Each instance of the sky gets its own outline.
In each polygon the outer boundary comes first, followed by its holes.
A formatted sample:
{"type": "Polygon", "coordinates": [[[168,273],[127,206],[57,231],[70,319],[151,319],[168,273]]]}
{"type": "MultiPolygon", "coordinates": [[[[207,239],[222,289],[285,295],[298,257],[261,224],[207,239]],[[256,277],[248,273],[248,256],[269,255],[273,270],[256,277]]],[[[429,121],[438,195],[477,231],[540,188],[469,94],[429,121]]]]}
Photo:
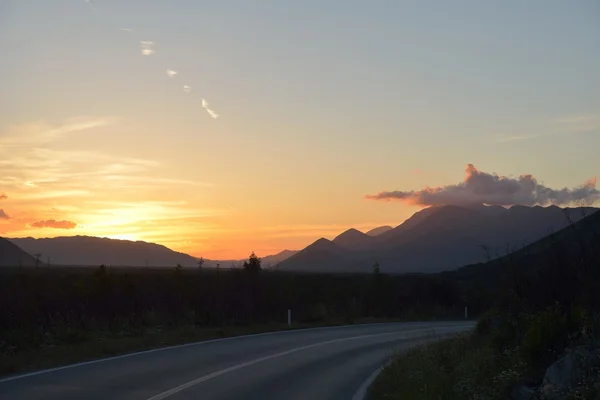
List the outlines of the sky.
{"type": "Polygon", "coordinates": [[[593,0],[408,1],[306,0],[301,2],[228,0],[4,0],[0,2],[0,166],[0,237],[90,235],[157,242],[179,251],[212,259],[245,258],[252,250],[261,256],[287,249],[299,249],[322,237],[332,238],[351,226],[364,231],[382,225],[397,225],[424,206],[470,200],[504,204],[599,204],[594,178],[600,170],[600,4],[593,0]]]}

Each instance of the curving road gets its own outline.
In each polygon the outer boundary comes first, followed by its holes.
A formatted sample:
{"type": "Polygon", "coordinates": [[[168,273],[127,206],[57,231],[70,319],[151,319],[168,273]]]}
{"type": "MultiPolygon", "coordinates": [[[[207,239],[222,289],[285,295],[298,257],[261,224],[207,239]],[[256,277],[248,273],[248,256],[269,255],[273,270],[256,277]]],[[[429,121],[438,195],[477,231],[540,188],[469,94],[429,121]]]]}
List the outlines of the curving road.
{"type": "Polygon", "coordinates": [[[351,326],[287,331],[215,340],[149,351],[6,378],[0,381],[0,399],[138,399],[142,400],[221,399],[340,399],[351,400],[363,382],[397,350],[471,329],[474,322],[421,322],[357,325],[351,326]]]}

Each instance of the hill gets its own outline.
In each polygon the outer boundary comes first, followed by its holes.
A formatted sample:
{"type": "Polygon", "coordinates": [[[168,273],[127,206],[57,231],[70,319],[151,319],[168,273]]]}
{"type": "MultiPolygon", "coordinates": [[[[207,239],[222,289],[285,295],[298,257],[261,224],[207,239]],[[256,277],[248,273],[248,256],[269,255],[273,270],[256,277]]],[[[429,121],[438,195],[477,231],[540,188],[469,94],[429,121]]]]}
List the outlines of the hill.
{"type": "Polygon", "coordinates": [[[13,267],[18,266],[36,266],[36,261],[33,256],[27,253],[7,239],[0,238],[0,267],[4,267],[9,266],[13,267]]]}
{"type": "Polygon", "coordinates": [[[314,250],[309,246],[301,252],[305,263],[310,259],[313,265],[304,264],[294,256],[279,264],[281,270],[304,270],[329,272],[334,271],[358,271],[369,272],[375,261],[379,262],[382,272],[391,273],[405,273],[410,272],[433,273],[455,269],[461,266],[484,261],[510,252],[566,227],[571,219],[574,223],[587,215],[594,213],[597,208],[573,208],[516,206],[508,208],[475,204],[467,206],[439,206],[427,208],[416,213],[404,223],[373,238],[371,245],[366,244],[362,236],[353,231],[347,231],[334,240],[334,244],[338,244],[335,259],[328,256],[328,261],[319,258],[319,254],[307,254],[314,250]],[[349,244],[354,245],[350,251],[349,244]]]}
{"type": "Polygon", "coordinates": [[[366,232],[367,235],[372,236],[378,236],[384,233],[393,229],[393,227],[391,226],[386,226],[383,226],[375,228],[366,232]]]}
{"type": "Polygon", "coordinates": [[[519,275],[531,277],[541,273],[545,273],[548,265],[566,260],[578,259],[581,254],[590,255],[597,260],[600,256],[600,213],[595,212],[562,229],[509,254],[484,262],[467,265],[452,271],[441,272],[440,276],[462,283],[476,283],[487,289],[497,289],[502,281],[514,277],[515,273],[519,275]]]}
{"type": "Polygon", "coordinates": [[[22,238],[10,239],[10,241],[25,251],[31,254],[38,252],[42,254],[43,261],[49,260],[52,265],[78,265],[83,266],[88,265],[143,266],[173,266],[180,264],[186,267],[192,267],[197,265],[197,259],[189,255],[174,251],[162,245],[140,241],[132,241],[83,236],[74,236],[70,237],[63,237],[36,239],[32,238],[22,238]]]}
{"type": "MultiPolygon", "coordinates": [[[[101,264],[119,266],[137,266],[172,267],[179,264],[185,267],[197,267],[198,259],[190,255],[172,250],[162,245],[147,242],[122,240],[85,236],[72,236],[40,239],[28,238],[12,238],[8,240],[30,254],[37,253],[42,253],[42,260],[57,265],[97,266],[101,264]]],[[[298,252],[291,250],[285,250],[277,254],[264,256],[261,260],[263,267],[272,267],[298,252]]],[[[216,268],[218,264],[222,268],[240,267],[245,260],[216,260],[204,259],[204,268],[216,268]]]]}
{"type": "MultiPolygon", "coordinates": [[[[261,263],[263,268],[267,268],[276,266],[276,265],[297,253],[299,251],[293,250],[285,250],[273,255],[269,255],[261,258],[261,263]]],[[[239,262],[246,261],[244,260],[239,262]]]]}
{"type": "Polygon", "coordinates": [[[347,250],[333,242],[324,238],[320,238],[312,244],[285,260],[278,264],[277,269],[282,271],[282,269],[295,271],[314,272],[326,271],[333,272],[342,272],[347,265],[351,263],[351,256],[347,250]],[[342,268],[338,270],[334,269],[337,266],[342,268]]]}

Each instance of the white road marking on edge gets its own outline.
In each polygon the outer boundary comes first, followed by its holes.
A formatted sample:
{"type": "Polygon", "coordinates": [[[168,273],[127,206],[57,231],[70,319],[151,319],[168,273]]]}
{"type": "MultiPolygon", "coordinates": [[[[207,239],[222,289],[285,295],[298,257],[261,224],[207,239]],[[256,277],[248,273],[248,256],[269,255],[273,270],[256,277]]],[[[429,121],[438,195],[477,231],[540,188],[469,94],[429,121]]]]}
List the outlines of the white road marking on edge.
{"type": "MultiPolygon", "coordinates": [[[[395,332],[388,332],[376,334],[364,335],[346,338],[337,339],[313,344],[292,349],[253,360],[224,369],[196,379],[146,399],[149,400],[161,400],[178,393],[197,384],[204,382],[230,372],[265,361],[291,354],[300,351],[324,345],[359,339],[397,334],[404,334],[408,332],[432,331],[436,332],[436,328],[423,328],[419,329],[399,331],[395,332]]],[[[458,327],[440,327],[439,329],[447,328],[452,329],[452,328],[456,329],[458,327]]],[[[408,338],[405,334],[403,338],[408,338]]]]}
{"type": "Polygon", "coordinates": [[[388,365],[390,365],[392,360],[391,359],[382,366],[377,369],[363,382],[359,388],[352,397],[352,400],[362,400],[366,399],[367,393],[370,387],[375,380],[383,371],[388,365]]]}

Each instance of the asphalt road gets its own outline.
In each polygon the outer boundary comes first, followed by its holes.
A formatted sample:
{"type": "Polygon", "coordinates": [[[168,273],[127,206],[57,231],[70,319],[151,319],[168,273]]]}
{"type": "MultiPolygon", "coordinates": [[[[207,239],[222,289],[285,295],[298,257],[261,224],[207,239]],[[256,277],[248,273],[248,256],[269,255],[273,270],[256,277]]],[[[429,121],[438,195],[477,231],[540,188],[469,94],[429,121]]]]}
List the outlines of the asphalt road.
{"type": "Polygon", "coordinates": [[[387,361],[394,350],[403,349],[473,328],[474,322],[421,322],[360,325],[279,332],[216,340],[155,350],[12,377],[0,380],[0,399],[113,399],[170,400],[193,399],[314,399],[336,399],[351,400],[363,382],[379,367],[387,361]]]}

